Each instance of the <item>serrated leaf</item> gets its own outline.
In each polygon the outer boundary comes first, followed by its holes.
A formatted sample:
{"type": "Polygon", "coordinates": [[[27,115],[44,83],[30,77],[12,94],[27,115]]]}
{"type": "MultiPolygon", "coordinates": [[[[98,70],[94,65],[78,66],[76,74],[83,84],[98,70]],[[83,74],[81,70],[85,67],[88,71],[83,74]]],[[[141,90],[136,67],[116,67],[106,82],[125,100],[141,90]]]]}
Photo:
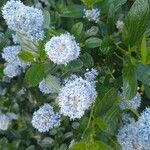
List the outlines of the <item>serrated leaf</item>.
{"type": "Polygon", "coordinates": [[[123,88],[124,94],[127,100],[130,100],[131,99],[136,95],[137,91],[137,78],[134,66],[129,62],[124,62],[123,73],[123,88]]]}
{"type": "Polygon", "coordinates": [[[135,45],[137,41],[139,41],[145,31],[146,30],[149,19],[149,4],[147,0],[136,0],[132,6],[129,12],[125,21],[125,25],[122,36],[123,38],[123,40],[126,45],[131,47],[135,45]]]}
{"type": "Polygon", "coordinates": [[[25,80],[29,87],[34,87],[38,85],[40,81],[44,78],[46,73],[48,69],[48,65],[46,64],[36,64],[32,66],[27,70],[27,71],[25,75],[25,80]]]}
{"type": "Polygon", "coordinates": [[[93,48],[100,47],[102,40],[96,37],[92,37],[88,38],[85,42],[85,46],[88,48],[93,48]]]}

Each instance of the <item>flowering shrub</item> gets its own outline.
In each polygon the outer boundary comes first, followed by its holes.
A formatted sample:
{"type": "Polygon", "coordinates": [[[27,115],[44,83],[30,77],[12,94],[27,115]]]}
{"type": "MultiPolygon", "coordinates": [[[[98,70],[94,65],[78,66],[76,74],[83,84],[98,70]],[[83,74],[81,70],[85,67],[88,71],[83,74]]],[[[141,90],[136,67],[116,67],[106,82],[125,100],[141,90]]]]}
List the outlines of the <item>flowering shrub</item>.
{"type": "Polygon", "coordinates": [[[46,150],[140,150],[150,150],[150,38],[150,2],[146,0],[78,0],[26,0],[21,2],[20,0],[2,0],[0,5],[1,9],[0,18],[0,101],[0,149],[17,150],[46,150]]]}

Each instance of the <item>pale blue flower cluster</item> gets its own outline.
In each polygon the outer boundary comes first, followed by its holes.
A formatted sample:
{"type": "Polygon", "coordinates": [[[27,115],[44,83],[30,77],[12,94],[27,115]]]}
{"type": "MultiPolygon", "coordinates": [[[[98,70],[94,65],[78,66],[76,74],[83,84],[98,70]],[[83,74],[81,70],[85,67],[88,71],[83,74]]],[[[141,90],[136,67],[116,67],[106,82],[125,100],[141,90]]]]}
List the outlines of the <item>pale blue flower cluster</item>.
{"type": "Polygon", "coordinates": [[[116,23],[116,28],[119,30],[123,30],[124,26],[124,22],[120,20],[119,19],[116,23]]]}
{"type": "Polygon", "coordinates": [[[26,6],[19,0],[9,0],[11,1],[7,1],[6,5],[3,7],[2,12],[3,16],[6,21],[7,24],[9,28],[15,31],[27,36],[30,39],[34,41],[42,40],[44,37],[44,33],[43,28],[44,18],[41,10],[32,7],[26,6]]]}
{"type": "Polygon", "coordinates": [[[62,34],[59,36],[55,36],[50,39],[51,40],[47,42],[45,46],[45,50],[50,60],[54,62],[56,64],[65,64],[65,65],[69,62],[73,60],[77,59],[80,53],[80,49],[79,45],[75,40],[74,36],[73,36],[68,33],[64,33],[66,34],[62,34]]]}
{"type": "Polygon", "coordinates": [[[122,120],[124,124],[135,122],[135,119],[132,117],[131,116],[129,113],[123,113],[122,116],[122,120]]]}
{"type": "Polygon", "coordinates": [[[21,47],[19,46],[10,46],[6,47],[3,49],[2,58],[6,60],[4,61],[8,62],[5,64],[4,73],[4,75],[9,76],[7,77],[12,78],[21,74],[22,70],[23,72],[29,64],[24,62],[23,61],[19,59],[18,55],[21,50],[21,47]]]}
{"type": "Polygon", "coordinates": [[[138,120],[138,121],[127,124],[120,129],[118,134],[117,137],[118,141],[122,147],[122,150],[149,150],[150,146],[150,108],[146,108],[141,115],[138,120]]]}
{"type": "MultiPolygon", "coordinates": [[[[48,83],[47,84],[45,79],[44,79],[39,83],[39,87],[40,91],[44,93],[45,94],[56,93],[56,92],[48,83]]],[[[53,79],[54,79],[56,83],[60,84],[60,79],[54,76],[53,75],[53,79]]]]}
{"type": "Polygon", "coordinates": [[[80,77],[78,77],[74,75],[74,76],[67,80],[64,86],[60,91],[58,98],[58,104],[60,107],[60,113],[64,115],[64,116],[68,116],[71,118],[69,119],[81,118],[84,114],[85,112],[91,105],[95,100],[97,96],[97,95],[94,84],[80,77]]]}
{"type": "Polygon", "coordinates": [[[84,75],[85,79],[89,81],[94,81],[98,74],[97,70],[92,68],[91,70],[87,69],[86,71],[87,71],[84,75]]]}
{"type": "Polygon", "coordinates": [[[97,23],[99,21],[100,11],[98,8],[93,8],[91,9],[85,9],[83,10],[85,15],[84,14],[84,18],[86,18],[90,21],[96,22],[97,23]]]}
{"type": "Polygon", "coordinates": [[[12,119],[7,115],[3,114],[0,114],[0,130],[2,130],[6,131],[8,128],[10,124],[12,119]]]}
{"type": "Polygon", "coordinates": [[[48,104],[44,104],[40,109],[34,112],[32,120],[32,124],[34,128],[35,128],[40,132],[47,132],[51,129],[55,127],[58,127],[60,124],[60,115],[59,113],[55,113],[53,110],[53,107],[52,106],[48,104]]]}
{"type": "Polygon", "coordinates": [[[136,92],[138,93],[134,96],[136,97],[134,97],[130,100],[126,100],[124,94],[124,92],[123,92],[119,94],[121,95],[120,96],[122,99],[120,103],[120,107],[122,110],[129,109],[135,109],[136,110],[140,107],[141,103],[141,96],[139,92],[136,92]]]}

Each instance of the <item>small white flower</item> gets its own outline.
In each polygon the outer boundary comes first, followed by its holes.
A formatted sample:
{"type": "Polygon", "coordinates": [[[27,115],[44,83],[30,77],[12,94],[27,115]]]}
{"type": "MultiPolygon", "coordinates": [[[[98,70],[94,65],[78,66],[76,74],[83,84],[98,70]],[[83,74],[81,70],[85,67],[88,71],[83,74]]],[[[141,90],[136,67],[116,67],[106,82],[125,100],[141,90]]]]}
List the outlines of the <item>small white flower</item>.
{"type": "Polygon", "coordinates": [[[138,120],[139,121],[133,122],[131,122],[131,123],[124,126],[120,129],[118,134],[117,137],[119,143],[122,147],[122,150],[149,150],[150,144],[150,108],[146,108],[141,115],[138,120]]]}
{"type": "Polygon", "coordinates": [[[3,7],[2,12],[3,16],[6,21],[7,24],[9,28],[15,31],[25,35],[30,39],[34,41],[34,40],[37,41],[43,39],[44,37],[43,27],[44,19],[42,12],[42,11],[36,8],[26,6],[19,0],[9,0],[11,1],[7,1],[6,5],[3,7]]]}
{"type": "Polygon", "coordinates": [[[9,76],[7,77],[12,78],[21,74],[21,70],[18,66],[11,64],[9,64],[4,68],[3,73],[4,71],[4,75],[9,76]]]}
{"type": "Polygon", "coordinates": [[[78,58],[80,52],[80,48],[78,43],[76,43],[75,38],[68,33],[64,33],[66,34],[62,34],[59,36],[55,36],[51,38],[49,42],[47,42],[45,46],[45,50],[50,60],[57,64],[65,64],[65,65],[69,62],[73,60],[78,58]]]}
{"type": "Polygon", "coordinates": [[[3,49],[2,58],[5,59],[6,63],[7,62],[5,67],[4,70],[4,74],[9,77],[12,78],[21,74],[22,70],[24,72],[28,65],[29,66],[30,64],[23,61],[18,57],[18,55],[21,50],[21,46],[9,46],[3,49]]]}
{"type": "Polygon", "coordinates": [[[14,44],[19,44],[19,42],[17,34],[12,34],[12,39],[14,44]]]}
{"type": "Polygon", "coordinates": [[[53,107],[48,104],[44,104],[39,110],[35,111],[33,115],[32,122],[33,127],[37,129],[40,132],[47,132],[51,129],[55,127],[58,127],[60,124],[60,115],[59,113],[55,113],[53,110],[53,107]]]}
{"type": "Polygon", "coordinates": [[[8,46],[3,49],[2,58],[6,60],[4,61],[8,61],[6,62],[10,63],[14,61],[21,50],[21,47],[19,46],[8,46]]]}
{"type": "Polygon", "coordinates": [[[134,96],[136,97],[134,97],[130,100],[126,100],[123,92],[119,94],[121,95],[120,96],[122,99],[120,103],[120,107],[122,110],[132,108],[130,109],[135,109],[136,110],[140,107],[141,103],[141,96],[139,92],[136,92],[138,93],[134,96]]]}
{"type": "Polygon", "coordinates": [[[92,68],[91,71],[89,69],[85,70],[87,71],[84,75],[86,80],[90,81],[94,81],[98,74],[97,70],[92,68]]]}
{"type": "Polygon", "coordinates": [[[94,85],[90,82],[81,78],[82,77],[76,77],[76,78],[69,80],[65,83],[65,85],[60,91],[58,99],[58,104],[60,107],[60,111],[64,116],[68,116],[71,118],[69,119],[81,118],[84,114],[86,109],[87,110],[95,100],[97,96],[97,94],[94,85]]]}
{"type": "Polygon", "coordinates": [[[2,130],[6,131],[8,128],[10,124],[12,119],[7,115],[3,114],[0,114],[0,130],[2,130]]]}
{"type": "Polygon", "coordinates": [[[94,8],[87,10],[88,9],[84,9],[85,16],[83,17],[86,18],[90,21],[93,21],[97,23],[99,21],[100,11],[98,8],[94,8]]]}
{"type": "MultiPolygon", "coordinates": [[[[56,91],[51,87],[50,86],[50,85],[46,83],[45,79],[43,79],[39,84],[39,88],[41,92],[46,93],[44,94],[56,93],[56,91]]],[[[59,85],[60,83],[60,81],[57,77],[53,76],[55,80],[59,85]]]]}
{"type": "Polygon", "coordinates": [[[124,26],[124,22],[120,20],[119,19],[116,23],[116,27],[118,30],[122,30],[124,26]]]}

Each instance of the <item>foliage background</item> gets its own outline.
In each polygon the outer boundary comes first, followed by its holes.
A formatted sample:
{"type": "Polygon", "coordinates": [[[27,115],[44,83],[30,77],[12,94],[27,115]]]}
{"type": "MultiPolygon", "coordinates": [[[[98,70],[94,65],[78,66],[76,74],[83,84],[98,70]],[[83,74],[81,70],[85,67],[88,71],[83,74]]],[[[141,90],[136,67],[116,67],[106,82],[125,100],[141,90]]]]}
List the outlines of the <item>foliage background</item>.
{"type": "MultiPolygon", "coordinates": [[[[39,43],[39,48],[38,56],[26,51],[28,49],[32,51],[33,49],[32,44],[26,40],[27,44],[26,46],[22,41],[22,46],[25,52],[19,55],[23,60],[32,62],[31,68],[24,74],[11,80],[11,83],[6,83],[2,82],[4,64],[4,60],[0,59],[0,87],[8,89],[5,95],[0,97],[0,109],[4,112],[10,112],[18,115],[18,120],[14,120],[7,131],[0,131],[0,149],[7,150],[17,149],[22,150],[46,149],[63,150],[67,149],[72,139],[76,139],[76,141],[80,141],[73,150],[85,150],[85,144],[89,145],[87,149],[96,150],[121,149],[115,137],[118,132],[118,130],[122,124],[121,115],[123,113],[118,106],[118,90],[123,86],[126,91],[126,98],[132,98],[136,93],[137,85],[142,96],[142,104],[138,112],[129,109],[125,111],[130,113],[137,119],[137,114],[141,112],[145,107],[150,106],[150,41],[149,6],[149,0],[143,0],[116,0],[48,0],[48,6],[41,2],[43,11],[45,15],[45,28],[46,38],[43,42],[39,43]],[[42,134],[36,131],[31,125],[31,120],[33,112],[46,102],[54,104],[54,99],[55,95],[50,95],[46,96],[41,93],[37,86],[39,82],[46,74],[40,73],[46,70],[48,68],[51,74],[57,74],[63,79],[73,73],[82,74],[86,68],[92,68],[92,67],[96,68],[99,73],[97,85],[98,97],[95,104],[91,110],[87,111],[86,115],[79,120],[71,121],[66,117],[62,117],[62,123],[60,127],[49,132],[42,134]],[[57,35],[65,31],[68,31],[72,33],[80,44],[82,51],[79,59],[66,66],[58,66],[54,68],[53,64],[45,58],[44,47],[45,42],[54,35],[57,35]],[[97,24],[89,22],[85,19],[83,19],[83,10],[86,6],[90,8],[94,6],[98,7],[101,11],[100,21],[97,24]],[[123,19],[125,23],[125,27],[122,32],[117,30],[115,24],[118,19],[123,19]],[[26,89],[24,93],[19,92],[22,89],[26,89]],[[35,78],[35,73],[39,73],[40,74],[35,78]],[[92,116],[90,122],[88,124],[90,116],[92,116]]],[[[0,43],[0,53],[4,47],[12,44],[12,40],[11,36],[13,32],[8,29],[3,19],[0,13],[0,31],[4,33],[5,37],[0,43]]],[[[39,0],[23,0],[24,4],[29,5],[36,5],[39,0]]],[[[6,2],[6,0],[1,0],[0,7],[2,7],[6,2]]]]}

